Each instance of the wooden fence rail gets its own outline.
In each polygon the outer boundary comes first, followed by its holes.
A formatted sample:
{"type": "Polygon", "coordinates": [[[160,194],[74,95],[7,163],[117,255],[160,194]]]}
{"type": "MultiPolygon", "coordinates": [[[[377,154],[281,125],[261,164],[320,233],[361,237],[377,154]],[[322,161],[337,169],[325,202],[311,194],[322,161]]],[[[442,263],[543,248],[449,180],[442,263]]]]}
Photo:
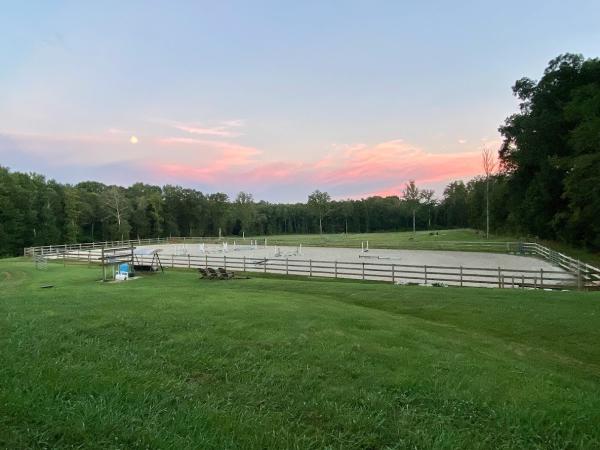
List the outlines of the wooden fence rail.
{"type": "MultiPolygon", "coordinates": [[[[170,268],[215,268],[222,267],[228,270],[244,272],[257,272],[281,274],[385,281],[399,283],[431,284],[440,283],[459,286],[490,286],[504,288],[508,287],[562,289],[575,287],[577,280],[573,274],[557,270],[528,270],[496,268],[437,266],[375,263],[369,262],[351,262],[316,260],[303,260],[284,258],[263,258],[216,256],[172,256],[166,262],[170,268]]],[[[140,261],[144,263],[144,256],[138,256],[140,261]]]]}
{"type": "MultiPolygon", "coordinates": [[[[529,287],[546,288],[600,288],[600,269],[584,263],[536,243],[502,242],[463,242],[439,241],[434,244],[450,249],[455,248],[468,248],[470,244],[475,248],[504,248],[506,252],[537,256],[564,270],[527,270],[503,268],[482,268],[461,266],[457,267],[430,265],[412,265],[364,261],[354,262],[273,258],[231,257],[225,256],[163,255],[164,262],[167,266],[192,268],[205,267],[223,267],[229,270],[244,271],[260,271],[266,273],[281,273],[291,275],[301,275],[388,281],[393,282],[427,284],[439,283],[462,286],[529,287]]],[[[35,257],[40,255],[70,262],[91,263],[98,262],[102,248],[125,246],[162,245],[182,242],[191,243],[215,241],[214,238],[159,238],[122,241],[111,241],[25,248],[24,255],[35,257]]]]}

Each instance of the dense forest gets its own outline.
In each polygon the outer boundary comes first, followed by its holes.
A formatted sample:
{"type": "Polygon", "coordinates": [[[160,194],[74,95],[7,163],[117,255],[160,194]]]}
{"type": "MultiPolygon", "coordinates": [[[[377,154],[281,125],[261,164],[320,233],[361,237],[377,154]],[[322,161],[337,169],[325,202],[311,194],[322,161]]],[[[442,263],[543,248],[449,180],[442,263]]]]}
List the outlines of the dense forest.
{"type": "Polygon", "coordinates": [[[483,175],[468,182],[456,181],[449,184],[440,196],[409,181],[402,192],[395,196],[333,201],[327,193],[316,191],[309,196],[306,203],[274,204],[262,201],[255,202],[251,194],[241,192],[233,199],[222,193],[208,194],[178,186],[155,186],[137,183],[129,187],[111,186],[91,181],[71,185],[45,179],[42,175],[18,173],[0,166],[0,255],[19,255],[25,246],[98,240],[175,236],[259,235],[287,233],[364,232],[467,227],[485,230],[488,217],[490,230],[560,240],[593,249],[600,249],[600,59],[584,59],[581,55],[565,54],[551,61],[539,81],[524,78],[516,82],[513,91],[520,100],[520,111],[509,117],[499,129],[504,139],[499,152],[499,170],[481,168],[483,175]]]}

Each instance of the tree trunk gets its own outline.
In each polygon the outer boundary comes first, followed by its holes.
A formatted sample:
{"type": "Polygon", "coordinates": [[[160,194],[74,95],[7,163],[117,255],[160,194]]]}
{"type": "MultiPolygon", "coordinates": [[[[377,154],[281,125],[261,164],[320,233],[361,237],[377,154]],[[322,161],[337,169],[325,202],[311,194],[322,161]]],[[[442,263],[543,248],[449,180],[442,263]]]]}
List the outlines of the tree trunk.
{"type": "Polygon", "coordinates": [[[486,182],[486,239],[489,239],[489,176],[486,182]]]}

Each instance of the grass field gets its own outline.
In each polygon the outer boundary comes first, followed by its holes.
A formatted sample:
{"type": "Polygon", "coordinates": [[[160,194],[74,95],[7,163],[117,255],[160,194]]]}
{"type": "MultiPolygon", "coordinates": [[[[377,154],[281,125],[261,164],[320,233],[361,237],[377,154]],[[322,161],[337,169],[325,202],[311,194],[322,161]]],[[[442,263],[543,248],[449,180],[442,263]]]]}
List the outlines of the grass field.
{"type": "MultiPolygon", "coordinates": [[[[361,248],[361,242],[368,241],[370,248],[410,249],[419,250],[448,250],[498,252],[506,252],[506,247],[501,244],[494,247],[488,246],[490,242],[498,243],[509,242],[535,242],[537,239],[532,238],[502,235],[490,235],[489,239],[485,239],[485,234],[472,229],[452,229],[448,230],[407,232],[382,232],[378,233],[336,234],[277,235],[267,236],[268,242],[273,245],[298,245],[361,248]],[[475,245],[481,242],[481,246],[475,245]]],[[[552,241],[537,241],[541,244],[587,263],[600,267],[600,253],[587,250],[552,241]]],[[[257,239],[260,243],[264,241],[265,236],[246,238],[249,239],[257,239]]],[[[236,239],[240,237],[231,237],[230,240],[236,239]]]]}
{"type": "MultiPolygon", "coordinates": [[[[267,236],[268,242],[274,245],[297,245],[301,243],[305,245],[336,247],[353,247],[360,248],[363,241],[368,241],[371,248],[396,248],[437,249],[440,241],[457,243],[466,242],[480,242],[484,243],[488,241],[500,242],[515,241],[515,238],[500,236],[490,236],[489,240],[475,230],[467,229],[449,230],[432,231],[404,232],[391,232],[344,234],[309,234],[277,235],[267,236]]],[[[265,236],[251,238],[263,241],[265,236]]]]}
{"type": "Polygon", "coordinates": [[[120,284],[96,282],[100,269],[49,264],[47,271],[35,271],[28,260],[0,260],[0,447],[5,448],[429,448],[599,448],[600,442],[600,293],[409,287],[364,282],[253,277],[229,281],[200,281],[193,272],[173,271],[120,284]],[[50,282],[54,288],[40,289],[50,282]]]}

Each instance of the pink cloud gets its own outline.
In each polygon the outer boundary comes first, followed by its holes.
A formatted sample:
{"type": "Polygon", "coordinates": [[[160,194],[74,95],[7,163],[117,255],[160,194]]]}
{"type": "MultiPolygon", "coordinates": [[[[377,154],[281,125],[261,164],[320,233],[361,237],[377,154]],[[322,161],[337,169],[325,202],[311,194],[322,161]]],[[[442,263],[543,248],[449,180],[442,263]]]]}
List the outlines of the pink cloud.
{"type": "Polygon", "coordinates": [[[247,180],[255,183],[276,182],[300,181],[307,176],[307,172],[311,169],[303,163],[299,162],[290,162],[279,161],[277,162],[269,162],[262,164],[247,171],[242,174],[244,180],[247,180]]]}
{"type": "Polygon", "coordinates": [[[155,167],[157,171],[189,181],[209,183],[231,180],[242,188],[250,190],[255,187],[275,186],[282,183],[333,189],[342,187],[352,189],[352,186],[368,184],[382,186],[375,193],[399,194],[405,181],[415,179],[418,184],[438,184],[442,182],[474,176],[481,172],[481,155],[479,151],[454,153],[431,153],[400,140],[387,141],[371,146],[363,144],[348,146],[334,146],[332,150],[320,159],[311,161],[293,160],[269,160],[261,158],[262,152],[257,149],[230,143],[198,140],[187,138],[168,138],[161,141],[167,145],[205,145],[209,143],[219,152],[214,158],[206,160],[202,166],[165,164],[155,167]]]}
{"type": "Polygon", "coordinates": [[[326,160],[327,169],[316,172],[316,180],[326,184],[352,183],[362,179],[394,180],[411,178],[421,182],[434,181],[444,178],[471,176],[477,174],[480,170],[480,152],[466,152],[447,154],[436,154],[427,152],[415,146],[408,144],[401,140],[394,140],[381,143],[374,146],[357,147],[340,153],[327,155],[322,161],[318,161],[315,166],[320,168],[326,160]]]}
{"type": "Polygon", "coordinates": [[[274,149],[266,150],[225,139],[212,139],[190,136],[157,136],[141,135],[139,144],[131,145],[128,140],[129,135],[121,130],[114,129],[98,135],[49,135],[4,133],[8,140],[0,141],[0,156],[14,154],[16,149],[28,158],[46,162],[48,166],[68,165],[91,168],[111,164],[127,164],[131,167],[141,167],[148,176],[148,181],[159,183],[202,184],[206,190],[247,191],[271,193],[288,192],[309,192],[317,188],[328,191],[335,196],[356,197],[372,194],[387,195],[399,195],[406,181],[413,178],[420,187],[435,188],[439,193],[449,181],[469,178],[481,173],[481,150],[450,153],[433,153],[399,139],[370,144],[334,144],[319,158],[306,158],[301,154],[283,159],[274,149]]]}

